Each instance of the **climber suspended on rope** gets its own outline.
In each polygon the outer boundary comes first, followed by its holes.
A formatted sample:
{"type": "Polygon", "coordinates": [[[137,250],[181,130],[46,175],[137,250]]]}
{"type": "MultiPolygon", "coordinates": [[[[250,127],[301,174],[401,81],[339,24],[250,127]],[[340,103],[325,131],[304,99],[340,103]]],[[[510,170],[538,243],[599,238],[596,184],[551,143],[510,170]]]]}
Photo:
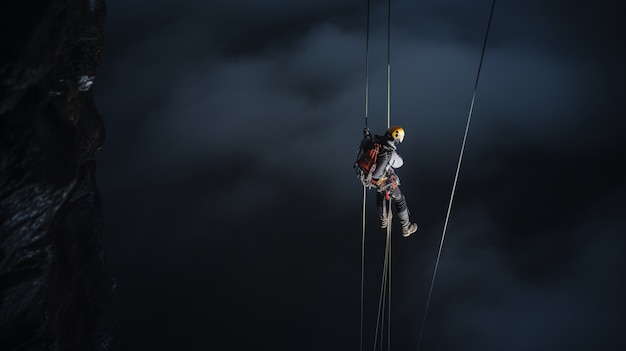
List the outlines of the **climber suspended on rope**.
{"type": "Polygon", "coordinates": [[[356,162],[354,166],[361,181],[368,189],[373,187],[377,189],[376,200],[378,213],[381,223],[381,228],[385,229],[391,223],[390,218],[391,211],[387,208],[387,202],[392,201],[402,226],[402,235],[407,238],[417,230],[418,225],[410,221],[410,215],[404,194],[400,190],[400,181],[394,170],[403,165],[403,160],[396,150],[396,143],[401,143],[405,135],[404,128],[394,126],[389,128],[383,136],[372,135],[368,127],[364,128],[364,136],[359,149],[356,162]]]}

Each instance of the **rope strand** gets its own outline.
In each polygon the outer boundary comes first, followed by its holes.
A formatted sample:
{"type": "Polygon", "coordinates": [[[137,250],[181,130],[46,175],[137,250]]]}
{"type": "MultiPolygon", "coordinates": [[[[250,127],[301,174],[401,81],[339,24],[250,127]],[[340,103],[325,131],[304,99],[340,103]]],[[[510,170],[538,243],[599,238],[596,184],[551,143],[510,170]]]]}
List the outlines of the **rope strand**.
{"type": "Polygon", "coordinates": [[[365,244],[366,222],[366,201],[367,189],[365,185],[363,186],[362,217],[362,234],[361,257],[361,277],[360,314],[360,350],[363,351],[363,339],[364,317],[364,291],[365,261],[364,263],[365,255],[365,244]]]}
{"type": "Polygon", "coordinates": [[[446,215],[441,239],[435,265],[431,282],[428,296],[421,328],[418,340],[417,350],[419,350],[421,344],[424,327],[430,303],[435,280],[439,264],[450,215],[458,181],[460,170],[468,133],[476,95],[480,74],[485,52],[495,4],[495,0],[493,0],[490,12],[482,49],[472,96],[462,144],[456,170],[449,202],[446,215]]]}
{"type": "MultiPolygon", "coordinates": [[[[381,350],[383,339],[382,334],[383,330],[385,295],[388,299],[387,308],[387,339],[388,349],[390,349],[391,312],[390,308],[391,304],[391,218],[391,203],[389,200],[388,209],[387,238],[386,242],[384,263],[381,281],[381,288],[379,298],[376,329],[374,341],[374,350],[378,341],[379,329],[381,332],[381,350]]],[[[362,242],[361,261],[361,311],[360,350],[363,351],[364,332],[363,334],[364,322],[364,304],[365,250],[366,220],[365,221],[366,209],[366,188],[364,185],[363,202],[362,242]]],[[[368,128],[369,100],[369,44],[370,16],[371,2],[368,0],[367,13],[366,35],[365,82],[365,127],[368,128]]],[[[391,0],[388,0],[387,37],[387,128],[390,128],[390,56],[391,0]]]]}
{"type": "Polygon", "coordinates": [[[390,235],[390,226],[391,224],[389,220],[388,225],[386,232],[387,232],[386,244],[383,269],[382,272],[381,285],[380,289],[377,316],[376,331],[374,341],[374,350],[378,342],[379,330],[380,330],[381,339],[380,337],[381,344],[381,350],[382,348],[382,343],[383,339],[382,334],[383,328],[384,312],[383,314],[385,297],[387,293],[388,277],[387,273],[388,271],[389,256],[388,243],[390,235]]]}
{"type": "MultiPolygon", "coordinates": [[[[363,194],[362,229],[361,261],[361,291],[360,300],[361,298],[360,307],[360,351],[363,351],[364,331],[364,287],[365,265],[365,247],[366,225],[366,197],[367,189],[365,185],[363,187],[363,194]]],[[[369,98],[369,53],[370,7],[371,0],[368,0],[367,5],[366,33],[365,54],[365,127],[368,128],[369,98]]]]}
{"type": "Polygon", "coordinates": [[[367,7],[366,32],[365,60],[365,126],[367,129],[368,125],[369,101],[369,47],[370,15],[371,0],[368,0],[367,7]]]}
{"type": "MultiPolygon", "coordinates": [[[[386,250],[388,253],[387,257],[388,261],[387,266],[388,271],[387,276],[387,293],[388,297],[387,310],[387,350],[390,350],[391,336],[391,278],[392,256],[391,238],[392,218],[391,200],[389,198],[388,203],[388,210],[387,217],[388,221],[387,226],[387,237],[386,250]]],[[[391,21],[391,0],[387,0],[387,6],[387,79],[387,128],[390,128],[390,110],[391,106],[390,83],[391,76],[390,75],[390,55],[391,21]]]]}
{"type": "Polygon", "coordinates": [[[388,215],[387,234],[387,240],[388,262],[387,267],[388,271],[387,276],[387,294],[388,298],[387,309],[388,314],[387,319],[387,350],[390,350],[391,344],[391,302],[392,270],[392,238],[391,233],[392,223],[391,218],[392,220],[391,199],[388,202],[388,215]]]}
{"type": "Polygon", "coordinates": [[[390,26],[391,20],[391,0],[388,0],[388,5],[387,28],[387,128],[391,127],[390,126],[390,38],[391,24],[390,26]]]}

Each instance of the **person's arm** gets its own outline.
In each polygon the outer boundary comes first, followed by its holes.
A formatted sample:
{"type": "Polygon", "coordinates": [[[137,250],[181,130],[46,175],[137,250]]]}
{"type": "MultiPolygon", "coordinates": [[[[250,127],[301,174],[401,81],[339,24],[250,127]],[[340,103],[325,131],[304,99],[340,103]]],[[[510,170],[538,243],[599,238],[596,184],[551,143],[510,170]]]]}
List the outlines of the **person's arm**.
{"type": "Polygon", "coordinates": [[[378,156],[376,164],[376,168],[374,170],[372,174],[372,179],[377,180],[378,180],[384,177],[387,171],[387,168],[389,164],[390,156],[389,152],[383,152],[382,149],[378,156]]]}
{"type": "Polygon", "coordinates": [[[393,168],[400,168],[403,164],[403,160],[401,156],[394,151],[391,156],[389,163],[389,165],[393,168]]]}

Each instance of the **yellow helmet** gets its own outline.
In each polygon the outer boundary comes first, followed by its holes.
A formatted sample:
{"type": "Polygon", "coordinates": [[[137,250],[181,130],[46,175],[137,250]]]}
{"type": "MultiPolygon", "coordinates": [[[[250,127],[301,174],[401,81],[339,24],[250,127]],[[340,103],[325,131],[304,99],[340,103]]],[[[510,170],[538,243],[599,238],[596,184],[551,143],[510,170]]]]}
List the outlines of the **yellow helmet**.
{"type": "Polygon", "coordinates": [[[402,143],[403,140],[405,135],[405,132],[403,128],[398,126],[391,126],[387,131],[387,132],[391,137],[394,141],[401,143],[402,143]]]}

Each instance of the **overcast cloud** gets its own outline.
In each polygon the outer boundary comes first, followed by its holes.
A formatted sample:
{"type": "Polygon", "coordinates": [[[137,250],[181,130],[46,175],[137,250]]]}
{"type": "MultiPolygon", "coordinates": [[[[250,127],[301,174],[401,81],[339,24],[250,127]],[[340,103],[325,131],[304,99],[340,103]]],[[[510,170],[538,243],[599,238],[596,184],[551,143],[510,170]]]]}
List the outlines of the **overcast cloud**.
{"type": "MultiPolygon", "coordinates": [[[[119,285],[120,325],[117,349],[214,349],[335,350],[356,349],[359,343],[360,266],[362,189],[351,168],[365,122],[365,26],[367,1],[227,1],[160,1],[108,2],[105,57],[94,85],[98,107],[107,127],[107,141],[99,156],[99,185],[104,202],[109,260],[119,285]]],[[[624,69],[623,4],[609,0],[593,3],[554,1],[497,2],[481,74],[459,186],[424,333],[423,349],[452,350],[616,350],[624,348],[626,263],[620,250],[624,245],[624,177],[614,170],[624,161],[624,69]]],[[[398,172],[414,218],[421,224],[417,234],[405,240],[394,227],[393,343],[401,349],[415,349],[468,111],[491,3],[452,1],[410,2],[392,1],[391,58],[391,122],[405,127],[407,135],[399,150],[406,163],[398,172]]],[[[387,63],[386,2],[373,2],[369,51],[369,128],[381,134],[387,126],[387,63]]],[[[366,346],[371,341],[385,240],[376,223],[373,192],[368,198],[366,346]]]]}

